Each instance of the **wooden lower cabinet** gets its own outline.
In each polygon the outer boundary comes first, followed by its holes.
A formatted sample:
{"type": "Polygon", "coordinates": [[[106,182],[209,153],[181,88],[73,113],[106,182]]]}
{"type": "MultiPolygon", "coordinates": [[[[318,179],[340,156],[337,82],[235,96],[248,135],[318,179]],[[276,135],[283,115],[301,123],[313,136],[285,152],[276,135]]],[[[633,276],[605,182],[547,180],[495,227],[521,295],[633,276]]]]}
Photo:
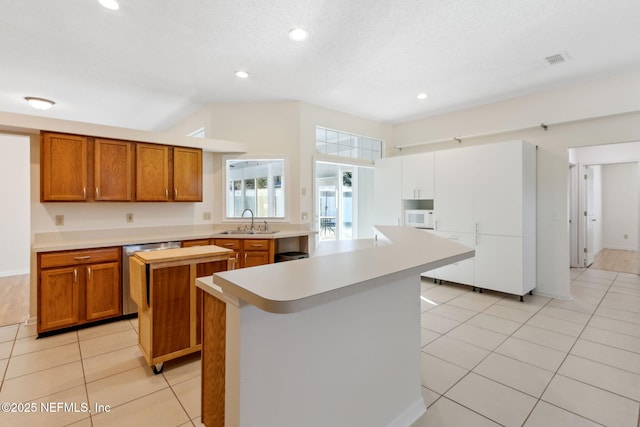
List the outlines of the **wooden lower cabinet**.
{"type": "Polygon", "coordinates": [[[39,276],[38,314],[37,318],[38,322],[38,332],[53,330],[79,324],[81,321],[82,314],[80,286],[78,282],[78,267],[66,267],[42,271],[39,276]]]}
{"type": "Polygon", "coordinates": [[[212,239],[214,245],[234,250],[236,259],[236,268],[243,268],[269,264],[274,262],[274,239],[212,239]]]}
{"type": "Polygon", "coordinates": [[[62,251],[38,254],[38,264],[37,307],[38,333],[47,332],[121,315],[121,251],[119,247],[86,250],[62,251]]]}

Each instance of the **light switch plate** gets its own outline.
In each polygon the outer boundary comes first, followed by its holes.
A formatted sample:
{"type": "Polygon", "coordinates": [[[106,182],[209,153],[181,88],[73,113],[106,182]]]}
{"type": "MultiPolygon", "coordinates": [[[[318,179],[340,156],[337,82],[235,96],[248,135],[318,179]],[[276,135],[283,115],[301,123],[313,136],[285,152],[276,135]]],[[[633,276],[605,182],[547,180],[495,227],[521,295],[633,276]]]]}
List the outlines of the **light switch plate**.
{"type": "Polygon", "coordinates": [[[134,217],[133,213],[127,213],[126,216],[126,222],[129,223],[133,223],[134,219],[134,217]]]}
{"type": "Polygon", "coordinates": [[[64,226],[64,215],[56,215],[55,218],[55,225],[58,226],[64,226]]]}

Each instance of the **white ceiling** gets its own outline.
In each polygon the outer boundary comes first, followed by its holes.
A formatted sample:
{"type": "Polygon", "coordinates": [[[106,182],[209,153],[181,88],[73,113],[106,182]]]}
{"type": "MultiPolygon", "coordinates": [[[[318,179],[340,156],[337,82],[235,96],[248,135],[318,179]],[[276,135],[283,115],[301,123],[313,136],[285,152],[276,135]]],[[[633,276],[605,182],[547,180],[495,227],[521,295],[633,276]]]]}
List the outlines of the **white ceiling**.
{"type": "Polygon", "coordinates": [[[299,100],[383,122],[397,123],[640,68],[640,0],[383,0],[120,0],[119,11],[106,10],[94,0],[0,0],[0,110],[147,130],[163,130],[208,103],[283,100],[299,100]],[[54,99],[56,107],[44,113],[29,108],[23,99],[26,95],[54,99]],[[309,39],[296,44],[287,37],[288,30],[299,25],[309,31],[309,39]],[[571,59],[559,65],[548,66],[543,58],[563,52],[571,59]],[[240,68],[250,72],[249,80],[239,80],[233,73],[240,68]],[[419,102],[415,95],[426,91],[428,98],[419,102]]]}

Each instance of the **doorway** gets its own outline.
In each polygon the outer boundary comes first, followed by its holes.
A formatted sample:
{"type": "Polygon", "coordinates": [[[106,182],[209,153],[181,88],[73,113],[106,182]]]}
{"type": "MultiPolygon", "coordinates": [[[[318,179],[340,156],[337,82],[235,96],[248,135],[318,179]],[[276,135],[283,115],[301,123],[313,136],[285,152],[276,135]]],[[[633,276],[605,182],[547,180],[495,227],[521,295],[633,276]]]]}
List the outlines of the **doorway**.
{"type": "Polygon", "coordinates": [[[570,251],[571,267],[587,268],[635,274],[640,274],[639,240],[640,220],[640,167],[638,161],[640,150],[640,142],[574,148],[569,150],[571,164],[570,169],[570,212],[571,240],[570,251]]]}
{"type": "Polygon", "coordinates": [[[0,327],[26,321],[29,315],[29,300],[30,242],[30,206],[31,200],[30,191],[30,137],[21,135],[5,134],[0,134],[0,181],[11,184],[2,186],[0,190],[0,198],[5,201],[5,209],[0,210],[0,220],[3,224],[1,237],[4,244],[0,247],[0,327]]]}
{"type": "Polygon", "coordinates": [[[372,237],[373,168],[349,164],[335,163],[316,160],[314,167],[315,171],[314,178],[315,199],[314,203],[315,219],[315,225],[320,241],[343,240],[372,237]]]}

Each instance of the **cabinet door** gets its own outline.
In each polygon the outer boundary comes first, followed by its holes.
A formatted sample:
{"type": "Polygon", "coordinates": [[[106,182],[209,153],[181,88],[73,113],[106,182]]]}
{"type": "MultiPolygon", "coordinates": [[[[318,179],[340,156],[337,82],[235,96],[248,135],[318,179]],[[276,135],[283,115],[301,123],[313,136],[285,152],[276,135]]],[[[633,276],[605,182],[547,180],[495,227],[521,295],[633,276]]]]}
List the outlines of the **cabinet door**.
{"type": "Polygon", "coordinates": [[[136,201],[167,201],[169,198],[169,147],[162,145],[136,143],[136,201]]]}
{"type": "Polygon", "coordinates": [[[102,139],[95,139],[94,146],[94,178],[95,190],[94,199],[104,201],[131,201],[133,198],[133,143],[125,141],[110,140],[102,139]]]}
{"type": "Polygon", "coordinates": [[[82,315],[80,307],[80,273],[79,268],[73,267],[67,267],[41,271],[38,301],[38,318],[39,332],[70,326],[80,322],[82,315]]]}
{"type": "Polygon", "coordinates": [[[475,166],[474,147],[469,148],[446,150],[435,153],[435,186],[434,209],[435,229],[445,231],[471,233],[475,232],[474,217],[474,170],[475,166]]]}
{"type": "Polygon", "coordinates": [[[402,184],[401,178],[402,168],[402,161],[401,157],[392,157],[375,161],[374,178],[374,225],[402,225],[402,196],[401,192],[402,184]]]}
{"type": "Polygon", "coordinates": [[[478,169],[475,175],[475,198],[474,221],[477,225],[477,232],[483,234],[515,236],[522,236],[523,214],[523,174],[522,141],[513,141],[511,142],[491,144],[474,147],[476,151],[474,158],[478,169]]]}
{"type": "Polygon", "coordinates": [[[109,263],[89,265],[85,267],[86,287],[86,320],[93,320],[121,315],[120,263],[116,262],[109,263]]]}
{"type": "Polygon", "coordinates": [[[243,258],[243,267],[249,267],[262,265],[269,264],[269,251],[245,251],[243,258]]]}
{"type": "Polygon", "coordinates": [[[523,295],[533,287],[525,288],[523,281],[523,239],[519,237],[484,235],[478,234],[477,239],[475,262],[475,286],[518,295],[523,295]]]}
{"type": "Polygon", "coordinates": [[[403,199],[434,199],[434,153],[420,153],[422,154],[411,155],[402,157],[402,191],[403,199]]]}
{"type": "MultiPolygon", "coordinates": [[[[474,273],[475,265],[474,258],[468,259],[456,262],[437,269],[432,277],[451,282],[469,285],[474,285],[474,273]]],[[[470,233],[436,232],[436,235],[456,242],[467,246],[474,249],[475,243],[475,235],[470,233]]]]}
{"type": "Polygon", "coordinates": [[[50,133],[44,133],[41,139],[41,201],[87,201],[88,174],[87,169],[87,138],[79,136],[50,133]]]}
{"type": "Polygon", "coordinates": [[[214,244],[221,247],[234,250],[234,258],[235,256],[234,269],[242,268],[241,261],[240,253],[242,247],[240,239],[215,239],[214,244]]]}
{"type": "Polygon", "coordinates": [[[192,283],[189,265],[178,266],[154,269],[152,273],[151,299],[153,329],[152,334],[152,354],[154,358],[191,347],[191,291],[192,283]]]}
{"type": "Polygon", "coordinates": [[[174,190],[173,199],[176,201],[186,201],[195,202],[202,201],[202,150],[178,147],[173,147],[173,174],[174,190]]]}

